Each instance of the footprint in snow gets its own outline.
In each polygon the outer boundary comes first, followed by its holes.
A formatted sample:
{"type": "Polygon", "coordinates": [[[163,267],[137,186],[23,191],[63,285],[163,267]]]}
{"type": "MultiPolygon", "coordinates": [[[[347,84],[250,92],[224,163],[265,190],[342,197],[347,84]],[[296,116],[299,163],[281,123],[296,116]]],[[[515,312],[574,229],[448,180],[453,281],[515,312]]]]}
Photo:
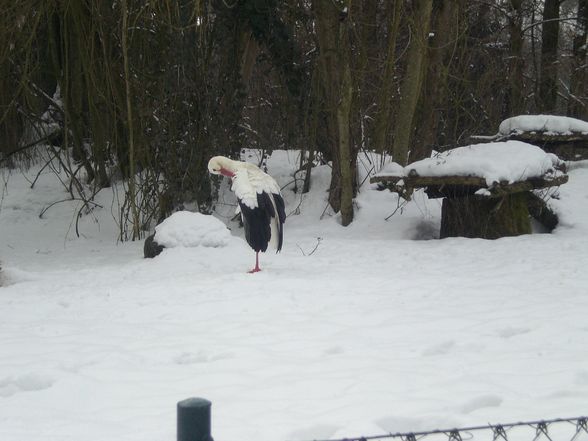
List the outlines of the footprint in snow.
{"type": "Polygon", "coordinates": [[[231,352],[227,352],[210,355],[203,351],[199,351],[198,353],[183,352],[177,356],[173,359],[176,364],[184,365],[191,364],[204,363],[213,362],[219,360],[234,358],[235,354],[231,352]]]}
{"type": "Polygon", "coordinates": [[[323,351],[324,355],[335,355],[342,354],[344,351],[342,347],[338,346],[333,346],[328,348],[323,351]]]}
{"type": "Polygon", "coordinates": [[[531,329],[522,327],[509,327],[499,330],[498,335],[502,338],[506,339],[531,332],[531,329]]]}
{"type": "Polygon", "coordinates": [[[435,345],[425,349],[422,353],[423,356],[428,356],[441,355],[450,352],[455,345],[455,341],[448,341],[435,345]]]}
{"type": "Polygon", "coordinates": [[[563,399],[579,397],[583,397],[584,393],[583,392],[579,390],[575,391],[571,390],[561,390],[554,392],[547,395],[546,396],[547,399],[563,399]]]}
{"type": "Polygon", "coordinates": [[[53,380],[45,376],[36,374],[27,374],[15,377],[7,377],[1,380],[0,381],[0,397],[6,398],[21,392],[39,391],[50,388],[54,384],[53,380]]]}
{"type": "Polygon", "coordinates": [[[494,395],[484,395],[474,398],[462,405],[460,409],[462,413],[468,414],[475,411],[479,409],[491,407],[497,407],[501,405],[503,401],[501,397],[494,395]]]}
{"type": "Polygon", "coordinates": [[[433,430],[438,428],[453,427],[457,427],[460,425],[458,420],[441,416],[428,415],[422,418],[399,416],[389,416],[378,419],[375,422],[387,432],[392,433],[404,433],[433,430]]]}
{"type": "Polygon", "coordinates": [[[328,439],[332,437],[340,427],[332,425],[326,424],[317,424],[315,425],[293,431],[289,435],[286,439],[328,439]]]}
{"type": "Polygon", "coordinates": [[[232,352],[225,352],[221,353],[215,354],[209,357],[209,361],[215,361],[219,360],[230,359],[235,358],[235,354],[232,352]]]}
{"type": "Polygon", "coordinates": [[[588,371],[581,371],[577,373],[576,374],[575,383],[583,385],[588,384],[588,371]]]}

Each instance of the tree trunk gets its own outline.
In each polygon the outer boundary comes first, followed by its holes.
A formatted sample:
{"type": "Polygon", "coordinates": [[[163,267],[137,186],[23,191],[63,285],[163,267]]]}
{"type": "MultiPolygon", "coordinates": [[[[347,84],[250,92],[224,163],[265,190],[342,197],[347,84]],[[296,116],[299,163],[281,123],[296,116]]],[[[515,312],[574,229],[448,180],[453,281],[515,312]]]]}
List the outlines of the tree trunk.
{"type": "Polygon", "coordinates": [[[429,49],[427,66],[420,103],[420,116],[419,129],[415,136],[415,141],[411,149],[410,156],[410,162],[430,157],[432,150],[439,146],[437,133],[441,114],[440,108],[447,94],[447,81],[449,66],[452,60],[447,56],[453,52],[460,32],[459,25],[461,21],[464,0],[444,0],[438,2],[438,6],[433,9],[431,46],[429,49]]]}
{"type": "MultiPolygon", "coordinates": [[[[339,143],[339,161],[341,181],[340,183],[341,187],[340,206],[342,225],[347,227],[353,220],[353,198],[354,192],[353,177],[352,150],[350,131],[350,121],[353,92],[349,59],[349,52],[345,47],[342,54],[342,81],[340,87],[340,99],[337,108],[337,123],[339,143]]],[[[347,29],[343,26],[341,38],[346,39],[347,29]]]]}
{"type": "Polygon", "coordinates": [[[248,29],[241,34],[238,44],[239,46],[239,52],[242,54],[241,59],[240,72],[241,80],[246,88],[248,87],[259,52],[259,46],[252,34],[248,29]]]}
{"type": "Polygon", "coordinates": [[[559,28],[560,4],[561,0],[545,0],[543,14],[541,58],[541,63],[539,79],[539,85],[538,106],[540,112],[551,113],[556,110],[558,61],[557,53],[559,37],[559,28]]]}
{"type": "Polygon", "coordinates": [[[568,115],[581,119],[588,120],[588,61],[587,56],[588,50],[588,0],[579,0],[577,14],[578,19],[576,23],[577,27],[576,33],[573,40],[573,54],[572,71],[570,83],[570,100],[568,106],[568,115]]]}
{"type": "Polygon", "coordinates": [[[336,119],[336,110],[338,99],[339,72],[338,67],[338,23],[336,17],[336,9],[333,4],[317,0],[313,2],[313,7],[316,14],[316,29],[320,54],[318,59],[322,84],[325,107],[328,154],[332,160],[331,180],[329,190],[329,203],[335,212],[340,212],[340,180],[338,147],[339,143],[336,119]]]}
{"type": "Polygon", "coordinates": [[[131,93],[130,74],[128,58],[128,8],[126,0],[122,0],[121,6],[122,10],[121,47],[124,66],[124,77],[126,96],[126,111],[128,124],[129,168],[129,200],[132,217],[132,239],[133,241],[141,238],[141,232],[139,214],[136,202],[135,167],[135,153],[132,104],[131,101],[131,93]]]}
{"type": "Polygon", "coordinates": [[[333,163],[329,197],[329,203],[336,212],[341,211],[342,223],[345,227],[353,221],[353,168],[355,164],[351,143],[350,126],[351,107],[353,96],[353,90],[351,76],[349,32],[349,14],[350,0],[347,0],[344,10],[339,10],[333,2],[325,2],[321,0],[317,0],[312,3],[316,14],[316,27],[319,44],[320,56],[319,60],[325,96],[327,119],[327,129],[329,134],[333,163]]]}
{"type": "Polygon", "coordinates": [[[509,71],[508,75],[509,87],[507,104],[504,117],[508,117],[518,115],[524,113],[523,72],[524,64],[524,60],[522,51],[523,47],[523,34],[522,29],[523,13],[522,8],[524,0],[510,0],[511,10],[511,14],[509,18],[509,36],[510,40],[509,55],[509,71]]]}
{"type": "Polygon", "coordinates": [[[377,98],[377,110],[374,135],[374,148],[376,152],[383,153],[388,149],[388,136],[392,112],[392,98],[394,85],[395,83],[394,78],[396,51],[396,47],[403,6],[403,1],[399,0],[394,0],[389,5],[390,11],[388,14],[389,18],[387,48],[384,71],[380,91],[377,98]]]}
{"type": "Polygon", "coordinates": [[[412,36],[407,55],[408,61],[400,92],[400,101],[396,116],[394,135],[393,154],[394,161],[402,165],[408,164],[409,149],[413,128],[413,121],[423,82],[423,64],[426,63],[427,44],[433,0],[414,0],[415,8],[412,19],[412,36]]]}
{"type": "Polygon", "coordinates": [[[523,193],[515,193],[499,198],[482,199],[475,197],[451,198],[445,198],[442,205],[441,238],[452,237],[462,237],[492,239],[508,236],[514,236],[531,233],[527,195],[523,193]]]}

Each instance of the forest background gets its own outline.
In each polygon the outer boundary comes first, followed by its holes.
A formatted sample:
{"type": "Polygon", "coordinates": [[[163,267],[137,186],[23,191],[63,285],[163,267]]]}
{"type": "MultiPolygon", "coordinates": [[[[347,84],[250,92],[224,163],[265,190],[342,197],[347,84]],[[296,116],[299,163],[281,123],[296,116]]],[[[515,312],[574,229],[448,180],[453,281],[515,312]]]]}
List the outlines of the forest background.
{"type": "Polygon", "coordinates": [[[157,0],[19,0],[0,0],[0,166],[19,167],[35,158],[35,146],[47,144],[69,178],[63,182],[72,199],[80,199],[89,210],[97,193],[116,184],[123,184],[119,210],[120,240],[141,239],[152,226],[185,205],[209,214],[216,201],[218,183],[205,172],[208,159],[216,154],[237,157],[244,147],[269,153],[275,149],[300,150],[300,167],[294,178],[296,191],[309,191],[313,164],[332,164],[329,202],[334,212],[340,212],[343,226],[353,222],[355,193],[359,184],[356,170],[357,156],[365,151],[374,151],[402,165],[469,142],[471,135],[495,134],[500,122],[507,117],[531,113],[559,114],[588,120],[588,0],[157,0]]]}

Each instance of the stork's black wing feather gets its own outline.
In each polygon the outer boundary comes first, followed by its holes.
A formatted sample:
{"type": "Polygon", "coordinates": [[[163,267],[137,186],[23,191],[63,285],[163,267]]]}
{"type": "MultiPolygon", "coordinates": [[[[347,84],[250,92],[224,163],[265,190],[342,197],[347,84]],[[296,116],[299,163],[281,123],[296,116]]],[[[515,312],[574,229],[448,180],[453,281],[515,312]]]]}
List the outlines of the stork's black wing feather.
{"type": "Polygon", "coordinates": [[[276,214],[269,194],[263,192],[257,194],[257,207],[253,208],[249,207],[240,200],[239,201],[240,208],[245,231],[245,237],[249,245],[257,252],[266,252],[271,235],[271,229],[270,225],[271,219],[276,214]]]}
{"type": "Polygon", "coordinates": [[[273,193],[274,200],[278,214],[279,223],[282,224],[284,223],[286,218],[285,207],[285,203],[281,195],[277,194],[273,193]]]}
{"type": "Polygon", "coordinates": [[[286,217],[284,200],[280,194],[262,192],[257,194],[257,207],[251,208],[239,200],[240,208],[245,231],[245,237],[249,245],[257,252],[266,252],[271,237],[271,224],[273,217],[276,221],[277,227],[277,251],[280,251],[283,243],[283,224],[286,217]]]}
{"type": "Polygon", "coordinates": [[[285,206],[284,200],[280,194],[273,194],[274,202],[276,207],[277,215],[277,228],[278,232],[277,253],[281,250],[283,242],[283,225],[286,219],[285,206]]]}

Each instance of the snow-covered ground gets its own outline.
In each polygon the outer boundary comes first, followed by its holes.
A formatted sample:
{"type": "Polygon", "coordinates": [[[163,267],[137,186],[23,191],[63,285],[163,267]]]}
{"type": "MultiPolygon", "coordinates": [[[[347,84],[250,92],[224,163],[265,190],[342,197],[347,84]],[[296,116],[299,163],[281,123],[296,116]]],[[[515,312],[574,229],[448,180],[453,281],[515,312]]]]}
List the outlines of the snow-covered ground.
{"type": "MultiPolygon", "coordinates": [[[[436,240],[440,218],[440,201],[427,199],[420,192],[387,221],[383,220],[399,206],[396,194],[376,191],[366,183],[358,197],[356,220],[346,229],[325,209],[329,167],[315,169],[312,193],[302,196],[285,189],[287,220],[283,253],[262,255],[262,273],[247,274],[255,259],[234,223],[231,236],[219,246],[173,247],[154,259],[142,258],[142,242],[117,244],[112,190],[104,190],[97,200],[103,207],[79,220],[80,239],[73,233],[78,202],[60,202],[39,218],[42,208],[67,196],[52,171],[43,171],[33,191],[29,185],[40,167],[24,172],[2,172],[0,253],[5,287],[0,288],[0,441],[174,441],[177,401],[197,395],[213,402],[213,435],[216,441],[293,441],[584,415],[588,414],[588,166],[582,163],[569,171],[570,178],[551,203],[560,215],[560,225],[553,234],[536,234],[492,241],[457,238],[436,240]]],[[[268,162],[269,172],[285,186],[298,162],[294,153],[277,152],[268,162]]]]}

